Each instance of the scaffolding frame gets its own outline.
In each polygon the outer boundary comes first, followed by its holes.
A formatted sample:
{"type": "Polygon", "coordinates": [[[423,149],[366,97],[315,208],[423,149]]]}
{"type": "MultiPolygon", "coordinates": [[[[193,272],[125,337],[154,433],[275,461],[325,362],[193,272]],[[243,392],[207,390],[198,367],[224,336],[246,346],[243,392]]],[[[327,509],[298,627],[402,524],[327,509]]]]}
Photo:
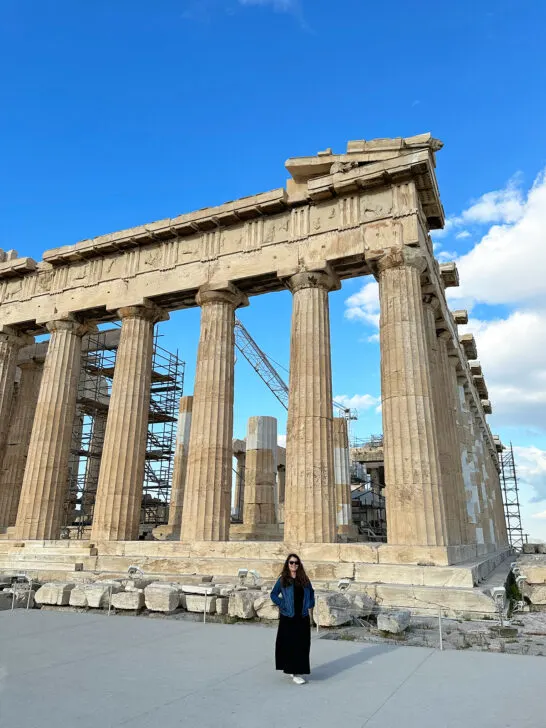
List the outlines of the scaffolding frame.
{"type": "MultiPolygon", "coordinates": [[[[75,532],[72,537],[81,538],[92,522],[106,425],[115,367],[117,344],[108,343],[108,328],[89,335],[88,349],[82,356],[76,408],[69,462],[68,491],[63,517],[63,528],[75,532]]],[[[140,527],[141,532],[167,522],[175,450],[179,400],[183,391],[185,364],[178,355],[159,346],[159,333],[157,327],[154,332],[151,383],[140,527]]]]}
{"type": "Polygon", "coordinates": [[[505,517],[509,543],[516,551],[523,552],[523,546],[526,541],[523,531],[521,518],[518,481],[512,442],[508,447],[502,445],[502,450],[498,453],[498,457],[501,469],[501,476],[505,517]]]}

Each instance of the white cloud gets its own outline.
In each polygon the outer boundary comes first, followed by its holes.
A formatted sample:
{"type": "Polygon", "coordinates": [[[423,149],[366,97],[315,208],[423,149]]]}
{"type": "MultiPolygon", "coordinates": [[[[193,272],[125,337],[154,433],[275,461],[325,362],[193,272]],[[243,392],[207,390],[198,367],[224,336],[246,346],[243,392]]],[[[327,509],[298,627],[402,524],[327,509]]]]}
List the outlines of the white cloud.
{"type": "Polygon", "coordinates": [[[470,232],[466,230],[462,230],[462,231],[456,234],[455,237],[457,239],[465,239],[471,237],[471,233],[470,232]]]}
{"type": "MultiPolygon", "coordinates": [[[[345,317],[351,320],[359,320],[376,328],[379,328],[379,289],[376,281],[365,282],[360,291],[350,296],[345,302],[346,308],[345,317]]],[[[373,340],[372,336],[369,340],[373,340]]]]}
{"type": "Polygon", "coordinates": [[[372,408],[377,408],[381,398],[366,394],[361,395],[357,394],[351,396],[342,394],[334,396],[334,399],[337,403],[341,404],[350,409],[355,409],[359,411],[368,410],[372,408]]]}
{"type": "Polygon", "coordinates": [[[275,10],[281,12],[291,12],[296,9],[297,4],[296,0],[239,0],[239,4],[246,6],[257,6],[259,5],[264,6],[269,5],[275,10]]]}
{"type": "Polygon", "coordinates": [[[457,258],[457,254],[455,252],[451,251],[445,251],[443,250],[438,253],[437,258],[441,263],[455,260],[457,258]]]}
{"type": "Polygon", "coordinates": [[[279,447],[281,447],[285,448],[286,446],[286,434],[278,434],[277,439],[277,443],[279,447]]]}
{"type": "MultiPolygon", "coordinates": [[[[538,502],[546,500],[546,451],[533,446],[528,447],[514,446],[514,454],[519,484],[526,484],[530,486],[535,494],[531,502],[538,502]]],[[[533,518],[546,518],[546,512],[533,514],[533,518]]]]}
{"type": "Polygon", "coordinates": [[[455,225],[466,223],[472,224],[515,223],[521,218],[524,212],[525,201],[521,188],[521,177],[517,175],[508,182],[504,189],[488,192],[483,195],[459,216],[452,219],[455,225]]]}

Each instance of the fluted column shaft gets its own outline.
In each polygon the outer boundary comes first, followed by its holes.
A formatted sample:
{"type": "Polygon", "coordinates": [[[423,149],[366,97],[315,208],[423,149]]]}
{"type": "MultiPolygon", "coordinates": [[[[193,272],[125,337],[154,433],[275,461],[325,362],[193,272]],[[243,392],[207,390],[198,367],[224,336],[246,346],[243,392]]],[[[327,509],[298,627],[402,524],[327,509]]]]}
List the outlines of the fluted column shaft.
{"type": "Polygon", "coordinates": [[[236,471],[234,501],[234,515],[237,520],[242,520],[244,509],[244,498],[245,478],[246,452],[240,452],[235,455],[237,464],[236,471]]]}
{"type": "Polygon", "coordinates": [[[249,418],[247,429],[243,523],[251,532],[253,527],[265,524],[274,524],[276,520],[275,496],[277,463],[277,421],[274,417],[259,416],[249,418]]]}
{"type": "Polygon", "coordinates": [[[197,302],[201,307],[201,325],[194,388],[194,396],[182,524],[182,540],[187,541],[220,541],[229,539],[231,495],[234,377],[234,312],[236,307],[244,303],[246,299],[232,286],[221,290],[201,289],[197,296],[197,302]]]}
{"type": "Polygon", "coordinates": [[[166,318],[165,314],[154,306],[128,306],[117,311],[122,323],[120,339],[116,359],[94,511],[91,538],[95,541],[113,541],[136,540],[138,536],[141,509],[150,396],[154,324],[159,320],[166,318]]]}
{"type": "Polygon", "coordinates": [[[15,525],[19,503],[28,450],[38,398],[44,363],[31,360],[20,365],[21,373],[18,394],[6,441],[6,447],[0,474],[0,526],[10,527],[15,525]]]}
{"type": "Polygon", "coordinates": [[[338,535],[347,535],[353,532],[352,523],[352,510],[350,480],[350,464],[347,419],[343,417],[333,417],[334,474],[336,511],[336,522],[338,535]]]}
{"type": "Polygon", "coordinates": [[[93,421],[90,445],[85,475],[84,492],[82,498],[82,511],[86,517],[90,517],[93,511],[97,492],[100,470],[102,453],[104,445],[107,421],[107,412],[97,411],[93,417],[93,421]]]}
{"type": "Polygon", "coordinates": [[[392,251],[376,262],[380,293],[380,333],[382,400],[388,543],[397,544],[428,545],[442,546],[447,544],[447,533],[439,472],[439,456],[436,435],[437,425],[435,416],[427,342],[422,301],[420,275],[425,265],[424,260],[412,250],[392,251]]]}
{"type": "Polygon", "coordinates": [[[15,539],[46,540],[59,538],[64,503],[67,495],[68,463],[74,420],[81,355],[81,338],[87,329],[75,320],[65,319],[48,323],[47,327],[51,334],[44,366],[28,451],[15,530],[15,539]]]}
{"type": "Polygon", "coordinates": [[[183,396],[180,400],[175,452],[174,459],[168,525],[173,528],[173,533],[180,534],[181,529],[188,456],[193,404],[193,396],[183,396]]]}
{"type": "Polygon", "coordinates": [[[468,394],[470,403],[470,421],[472,430],[472,434],[474,458],[476,469],[476,481],[480,503],[480,525],[482,529],[485,545],[494,546],[496,542],[495,539],[494,520],[490,495],[490,491],[489,474],[486,467],[486,458],[489,456],[486,450],[484,438],[479,422],[477,408],[472,398],[468,394]]]}
{"type": "Polygon", "coordinates": [[[4,454],[4,448],[10,422],[10,415],[12,410],[15,376],[16,372],[17,356],[20,348],[32,341],[32,338],[19,334],[8,327],[3,327],[0,331],[0,462],[4,454]]]}
{"type": "Polygon", "coordinates": [[[287,284],[293,294],[286,460],[285,506],[284,510],[285,526],[284,539],[289,542],[335,542],[337,530],[335,504],[331,360],[328,292],[340,286],[337,280],[330,272],[302,272],[291,277],[287,284]]]}

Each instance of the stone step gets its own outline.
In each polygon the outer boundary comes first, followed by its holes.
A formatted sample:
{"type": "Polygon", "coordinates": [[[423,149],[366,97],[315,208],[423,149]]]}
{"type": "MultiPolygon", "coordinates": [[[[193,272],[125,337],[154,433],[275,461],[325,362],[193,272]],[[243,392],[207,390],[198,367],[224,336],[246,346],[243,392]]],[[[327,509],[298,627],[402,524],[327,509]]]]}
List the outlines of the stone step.
{"type": "Polygon", "coordinates": [[[69,572],[83,571],[84,567],[83,562],[73,560],[69,562],[57,561],[53,559],[49,560],[22,560],[6,559],[0,557],[0,572],[4,573],[11,572],[31,572],[40,576],[43,571],[48,571],[52,570],[56,571],[69,572]]]}

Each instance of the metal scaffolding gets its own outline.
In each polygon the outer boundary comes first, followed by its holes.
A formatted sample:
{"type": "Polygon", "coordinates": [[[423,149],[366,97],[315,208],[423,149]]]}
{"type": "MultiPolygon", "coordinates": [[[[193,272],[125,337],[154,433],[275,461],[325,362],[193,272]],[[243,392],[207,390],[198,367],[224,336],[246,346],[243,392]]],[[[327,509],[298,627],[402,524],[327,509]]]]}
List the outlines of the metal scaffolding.
{"type": "Polygon", "coordinates": [[[507,447],[503,446],[498,455],[501,468],[501,478],[503,494],[505,516],[508,535],[510,545],[517,551],[522,552],[525,540],[521,520],[518,482],[512,443],[507,447]]]}
{"type": "MultiPolygon", "coordinates": [[[[68,495],[65,505],[63,524],[72,537],[81,537],[92,521],[107,419],[119,339],[119,328],[99,331],[90,336],[82,359],[69,464],[68,495]]],[[[175,446],[178,403],[183,391],[184,364],[176,354],[159,347],[157,327],[154,338],[150,399],[141,518],[141,533],[167,521],[175,446]]]]}

